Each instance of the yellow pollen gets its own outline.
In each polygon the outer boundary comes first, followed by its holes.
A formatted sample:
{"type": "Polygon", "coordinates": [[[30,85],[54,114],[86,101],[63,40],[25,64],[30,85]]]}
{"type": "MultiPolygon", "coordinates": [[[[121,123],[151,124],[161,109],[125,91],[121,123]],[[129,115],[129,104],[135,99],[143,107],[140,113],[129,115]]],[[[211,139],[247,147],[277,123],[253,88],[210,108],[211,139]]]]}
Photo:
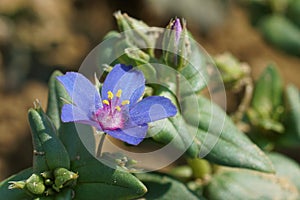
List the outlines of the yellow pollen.
{"type": "Polygon", "coordinates": [[[102,100],[103,104],[109,105],[109,101],[107,100],[103,100],[103,102],[102,100]]]}
{"type": "Polygon", "coordinates": [[[123,100],[121,104],[123,105],[126,105],[130,103],[130,101],[129,100],[125,100],[124,101],[123,100]]]}
{"type": "Polygon", "coordinates": [[[121,110],[120,106],[116,106],[115,108],[117,111],[121,111],[121,110]]]}
{"type": "Polygon", "coordinates": [[[108,99],[111,99],[109,100],[113,99],[114,96],[112,92],[110,91],[107,92],[108,96],[108,99]]]}
{"type": "Polygon", "coordinates": [[[120,98],[122,93],[122,91],[123,90],[119,89],[116,94],[117,97],[120,98]]]}

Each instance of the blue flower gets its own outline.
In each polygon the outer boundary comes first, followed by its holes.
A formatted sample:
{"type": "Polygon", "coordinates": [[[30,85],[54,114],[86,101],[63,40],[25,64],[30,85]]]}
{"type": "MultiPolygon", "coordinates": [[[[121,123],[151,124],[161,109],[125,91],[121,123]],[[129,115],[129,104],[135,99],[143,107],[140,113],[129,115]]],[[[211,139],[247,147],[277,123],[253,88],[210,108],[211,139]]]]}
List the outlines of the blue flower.
{"type": "Polygon", "coordinates": [[[145,79],[142,72],[132,68],[131,66],[126,66],[118,63],[107,76],[103,84],[100,96],[98,89],[86,78],[81,74],[74,72],[69,72],[64,75],[57,78],[64,86],[71,98],[73,104],[65,104],[62,109],[61,118],[63,122],[73,122],[91,125],[113,137],[133,145],[137,145],[145,138],[148,127],[147,123],[176,115],[177,109],[168,98],[157,96],[153,96],[147,97],[139,101],[143,94],[145,89],[145,79]]]}

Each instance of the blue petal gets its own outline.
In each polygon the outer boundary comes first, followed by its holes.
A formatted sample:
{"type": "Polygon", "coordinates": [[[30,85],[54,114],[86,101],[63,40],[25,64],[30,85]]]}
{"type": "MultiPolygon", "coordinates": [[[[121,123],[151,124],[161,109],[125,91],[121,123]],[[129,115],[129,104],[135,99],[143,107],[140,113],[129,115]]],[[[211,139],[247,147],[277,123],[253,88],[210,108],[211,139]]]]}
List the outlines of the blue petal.
{"type": "Polygon", "coordinates": [[[177,109],[173,103],[168,99],[164,97],[158,96],[151,96],[146,98],[139,102],[131,108],[129,112],[130,118],[134,123],[138,124],[142,124],[151,122],[176,115],[177,111],[177,109]]]}
{"type": "Polygon", "coordinates": [[[95,127],[99,130],[102,130],[97,122],[92,120],[89,115],[91,114],[89,113],[87,113],[80,109],[76,106],[71,104],[65,104],[62,109],[61,120],[64,122],[76,122],[78,123],[90,125],[95,127]]]}
{"type": "Polygon", "coordinates": [[[101,97],[100,97],[99,93],[93,84],[85,77],[82,74],[74,72],[68,72],[64,75],[56,78],[63,84],[65,88],[72,100],[74,104],[76,104],[80,109],[85,111],[86,112],[94,111],[94,110],[99,108],[102,107],[101,97]]]}
{"type": "Polygon", "coordinates": [[[148,127],[148,125],[147,124],[143,124],[143,125],[130,128],[126,129],[122,129],[112,130],[114,131],[109,130],[105,131],[106,133],[115,138],[123,141],[129,144],[134,145],[138,145],[145,137],[147,133],[148,127]]]}
{"type": "Polygon", "coordinates": [[[107,76],[104,82],[102,89],[102,97],[103,99],[107,99],[107,92],[112,91],[115,95],[120,88],[122,90],[121,101],[126,100],[130,100],[131,104],[132,104],[136,103],[141,96],[142,96],[145,89],[145,80],[144,76],[142,72],[134,69],[132,69],[132,66],[128,66],[121,64],[117,64],[107,76]]]}

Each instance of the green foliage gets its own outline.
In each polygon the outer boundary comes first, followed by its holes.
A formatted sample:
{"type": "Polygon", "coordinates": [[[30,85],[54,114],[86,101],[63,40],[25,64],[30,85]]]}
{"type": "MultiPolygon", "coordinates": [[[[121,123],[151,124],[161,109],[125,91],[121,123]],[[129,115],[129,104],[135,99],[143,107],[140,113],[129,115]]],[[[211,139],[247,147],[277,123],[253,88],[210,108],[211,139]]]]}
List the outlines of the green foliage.
{"type": "MultiPolygon", "coordinates": [[[[131,174],[135,161],[130,159],[124,164],[121,159],[128,156],[118,153],[103,152],[99,161],[95,156],[96,145],[93,127],[72,123],[62,123],[60,118],[63,105],[71,99],[56,78],[63,74],[56,70],[50,78],[47,113],[43,111],[37,102],[35,107],[29,110],[28,114],[34,148],[33,167],[12,176],[0,183],[0,197],[13,200],[22,199],[60,200],[133,199],[141,198],[162,200],[181,199],[299,199],[300,181],[300,173],[299,164],[283,155],[263,152],[238,128],[224,110],[201,93],[210,81],[208,74],[210,61],[199,49],[191,34],[186,30],[183,41],[179,45],[187,60],[178,57],[180,65],[174,66],[173,55],[165,52],[158,56],[154,51],[154,45],[160,41],[157,34],[162,33],[157,29],[117,11],[115,15],[120,31],[125,31],[124,35],[116,31],[109,32],[105,38],[107,48],[100,50],[97,61],[101,72],[109,71],[109,65],[121,62],[127,65],[134,65],[144,73],[147,81],[158,80],[165,85],[147,84],[146,96],[157,95],[169,98],[179,108],[176,116],[149,124],[148,134],[153,142],[168,145],[172,142],[172,152],[186,153],[179,159],[180,165],[170,166],[171,169],[164,169],[168,175],[160,173],[149,173],[131,174]],[[167,70],[156,68],[155,64],[168,64],[183,77],[171,76],[167,70]],[[101,162],[105,157],[115,168],[110,167],[101,162]]],[[[282,140],[286,146],[299,145],[300,129],[300,111],[299,90],[294,86],[288,86],[284,94],[283,82],[275,66],[269,65],[255,84],[254,94],[244,122],[250,126],[250,136],[259,145],[262,140],[270,142],[269,135],[265,137],[265,133],[270,133],[273,142],[277,144],[282,140]],[[261,135],[257,139],[254,135],[261,135]]],[[[278,15],[273,15],[265,18],[259,23],[262,31],[269,40],[287,51],[298,55],[298,33],[286,19],[278,15]],[[284,39],[279,35],[282,31],[286,32],[284,39]]],[[[237,60],[230,56],[228,60],[217,60],[217,65],[221,71],[223,81],[230,86],[235,86],[247,75],[237,60]]],[[[271,1],[272,7],[268,12],[284,12],[291,9],[287,0],[279,2],[271,1]]],[[[176,47],[165,39],[164,44],[172,50],[176,47]]],[[[260,8],[268,8],[267,3],[260,8]]]]}
{"type": "Polygon", "coordinates": [[[70,167],[70,161],[69,156],[63,144],[58,138],[57,130],[52,122],[39,105],[34,109],[30,109],[28,113],[29,122],[31,127],[34,149],[34,158],[33,167],[34,171],[40,173],[49,170],[53,170],[59,167],[63,167],[69,169],[70,167]]]}
{"type": "Polygon", "coordinates": [[[298,191],[300,191],[300,167],[298,163],[284,155],[277,153],[269,153],[268,155],[272,162],[274,166],[276,173],[277,176],[282,177],[287,179],[291,182],[297,187],[298,191]]]}
{"type": "Polygon", "coordinates": [[[197,196],[188,189],[185,185],[174,179],[162,174],[146,173],[148,174],[137,174],[137,177],[145,184],[148,189],[148,193],[142,198],[144,198],[148,200],[164,200],[183,199],[195,200],[198,199],[204,199],[203,197],[199,196],[197,196]]]}
{"type": "Polygon", "coordinates": [[[18,181],[27,179],[33,172],[33,170],[32,168],[28,168],[16,174],[11,176],[0,183],[0,197],[5,197],[5,199],[14,200],[18,200],[22,199],[23,200],[27,200],[32,199],[32,195],[24,190],[18,189],[8,189],[11,181],[18,181]]]}
{"type": "Polygon", "coordinates": [[[300,30],[296,25],[289,21],[289,19],[279,15],[269,15],[271,16],[264,17],[258,24],[259,28],[266,40],[275,46],[291,54],[295,55],[300,56],[300,30]]]}
{"type": "Polygon", "coordinates": [[[299,199],[299,194],[295,186],[290,182],[286,179],[281,178],[276,176],[272,174],[267,174],[253,171],[249,170],[225,168],[221,170],[215,175],[206,188],[205,192],[208,198],[212,200],[231,199],[247,199],[251,200],[262,199],[299,199]]]}
{"type": "Polygon", "coordinates": [[[293,85],[288,85],[286,89],[286,106],[284,123],[286,128],[286,134],[293,136],[295,136],[297,142],[298,141],[299,143],[300,137],[300,93],[298,89],[293,85]]]}
{"type": "Polygon", "coordinates": [[[196,119],[193,114],[194,106],[188,103],[186,103],[188,98],[184,99],[183,105],[184,107],[184,116],[186,117],[186,121],[193,126],[198,128],[197,139],[201,142],[197,142],[199,150],[199,155],[207,155],[207,159],[218,164],[236,167],[240,167],[258,170],[268,172],[273,172],[272,164],[262,151],[245,136],[245,134],[238,130],[232,121],[221,108],[203,96],[198,96],[199,115],[196,119]]]}
{"type": "Polygon", "coordinates": [[[249,9],[251,16],[251,20],[254,25],[258,28],[264,37],[266,41],[267,41],[274,46],[292,55],[300,56],[300,44],[299,40],[300,36],[300,4],[299,0],[265,0],[261,1],[253,0],[246,0],[249,4],[249,9]]]}
{"type": "Polygon", "coordinates": [[[252,124],[257,127],[266,130],[277,131],[275,132],[282,133],[284,130],[284,128],[280,121],[281,119],[281,115],[283,112],[283,107],[282,103],[283,97],[282,95],[283,91],[283,83],[278,71],[273,65],[268,65],[265,69],[261,75],[256,83],[251,104],[251,108],[248,111],[248,116],[252,124]]]}

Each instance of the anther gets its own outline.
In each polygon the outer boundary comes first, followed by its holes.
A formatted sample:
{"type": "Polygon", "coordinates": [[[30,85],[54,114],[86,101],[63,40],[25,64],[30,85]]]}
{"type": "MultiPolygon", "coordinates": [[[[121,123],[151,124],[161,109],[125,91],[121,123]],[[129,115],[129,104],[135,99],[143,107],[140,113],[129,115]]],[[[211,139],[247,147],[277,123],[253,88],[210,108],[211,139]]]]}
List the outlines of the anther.
{"type": "Polygon", "coordinates": [[[119,89],[116,94],[117,97],[120,98],[122,93],[122,91],[123,90],[119,89]]]}
{"type": "Polygon", "coordinates": [[[121,104],[123,105],[126,105],[130,103],[130,101],[129,100],[125,100],[124,101],[123,100],[121,104]]]}
{"type": "Polygon", "coordinates": [[[107,92],[108,96],[108,99],[112,100],[114,96],[112,92],[110,91],[107,92]]]}
{"type": "Polygon", "coordinates": [[[109,105],[109,101],[107,100],[103,100],[103,102],[102,100],[103,104],[109,105]]]}

